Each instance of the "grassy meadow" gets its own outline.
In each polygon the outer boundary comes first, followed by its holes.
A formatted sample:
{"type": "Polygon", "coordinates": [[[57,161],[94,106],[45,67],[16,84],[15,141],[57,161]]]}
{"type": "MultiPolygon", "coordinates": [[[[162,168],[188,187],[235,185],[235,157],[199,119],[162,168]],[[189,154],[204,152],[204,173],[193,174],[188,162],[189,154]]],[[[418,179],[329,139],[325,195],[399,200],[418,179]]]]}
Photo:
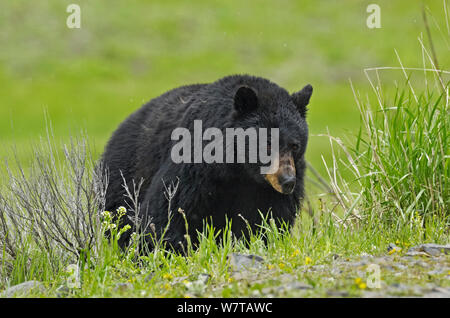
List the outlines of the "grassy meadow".
{"type": "MultiPolygon", "coordinates": [[[[0,292],[13,285],[32,280],[41,282],[44,287],[28,295],[42,297],[358,297],[369,291],[391,290],[389,286],[410,283],[419,286],[431,285],[450,288],[450,260],[448,256],[437,259],[440,267],[449,269],[437,275],[428,275],[433,260],[426,258],[420,268],[415,266],[408,276],[392,272],[389,268],[397,266],[409,247],[424,243],[449,244],[450,169],[449,158],[450,3],[446,1],[376,1],[381,9],[381,28],[371,29],[366,26],[368,1],[173,1],[77,1],[81,8],[81,29],[69,29],[66,25],[68,0],[36,1],[17,0],[0,2],[0,176],[0,292]],[[307,159],[310,164],[307,183],[308,197],[292,231],[276,230],[267,219],[265,234],[254,234],[248,244],[234,240],[230,232],[204,229],[198,249],[189,249],[186,257],[164,251],[164,245],[146,256],[138,256],[135,244],[122,253],[114,240],[108,241],[102,234],[113,224],[91,208],[97,198],[89,196],[90,180],[97,177],[93,168],[110,135],[125,118],[144,103],[172,88],[186,84],[210,82],[233,73],[246,73],[268,78],[292,92],[309,83],[315,88],[307,114],[310,131],[307,159]],[[382,287],[371,290],[364,283],[368,263],[332,272],[346,262],[361,262],[361,257],[375,257],[372,261],[381,264],[382,287]],[[240,276],[229,262],[232,253],[261,255],[265,260],[255,273],[240,276]],[[66,267],[74,264],[78,271],[76,287],[66,285],[73,275],[66,267]],[[76,140],[64,154],[60,146],[83,133],[87,140],[76,140]],[[310,286],[287,288],[284,280],[301,282],[310,286]],[[48,127],[52,128],[50,145],[45,141],[48,127]],[[401,248],[385,252],[390,243],[401,248]],[[90,145],[90,152],[84,153],[84,141],[90,145]],[[223,237],[221,245],[215,242],[217,234],[223,237]],[[33,148],[43,138],[42,149],[33,148]]],[[[412,290],[394,290],[395,296],[414,295],[412,290]]]]}

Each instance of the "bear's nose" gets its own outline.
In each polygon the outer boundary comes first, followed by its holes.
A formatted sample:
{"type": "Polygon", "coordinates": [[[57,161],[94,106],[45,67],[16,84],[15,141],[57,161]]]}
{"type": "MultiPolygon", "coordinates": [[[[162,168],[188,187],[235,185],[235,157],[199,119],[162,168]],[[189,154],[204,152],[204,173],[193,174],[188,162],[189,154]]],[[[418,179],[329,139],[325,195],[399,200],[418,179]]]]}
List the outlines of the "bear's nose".
{"type": "Polygon", "coordinates": [[[296,180],[295,176],[282,176],[280,179],[280,183],[282,190],[284,194],[288,194],[292,193],[293,190],[296,182],[296,180]]]}

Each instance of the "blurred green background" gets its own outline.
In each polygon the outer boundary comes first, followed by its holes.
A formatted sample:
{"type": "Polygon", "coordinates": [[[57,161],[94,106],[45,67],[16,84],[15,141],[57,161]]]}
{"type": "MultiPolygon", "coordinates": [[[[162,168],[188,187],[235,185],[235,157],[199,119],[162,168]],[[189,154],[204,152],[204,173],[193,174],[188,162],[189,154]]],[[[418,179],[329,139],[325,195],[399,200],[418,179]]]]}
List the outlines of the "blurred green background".
{"type": "MultiPolygon", "coordinates": [[[[128,115],[147,101],[177,86],[199,82],[211,82],[228,74],[245,73],[266,77],[293,92],[310,82],[315,88],[308,116],[311,135],[307,158],[323,173],[322,156],[330,158],[330,148],[327,138],[316,136],[327,132],[340,137],[356,133],[359,126],[359,114],[349,82],[350,78],[361,95],[373,100],[370,86],[363,72],[366,67],[399,66],[394,48],[406,67],[423,67],[422,51],[418,38],[422,34],[424,43],[428,43],[421,14],[422,1],[400,0],[359,1],[355,0],[289,1],[218,1],[212,0],[190,1],[160,1],[118,0],[98,1],[76,0],[31,1],[27,0],[2,0],[0,4],[0,147],[3,158],[15,144],[20,157],[25,160],[31,156],[30,144],[46,134],[46,111],[51,121],[56,138],[63,141],[86,130],[98,156],[112,132],[128,115]],[[72,2],[81,6],[81,29],[70,29],[66,26],[67,6],[72,2]],[[367,7],[372,2],[381,7],[381,29],[369,29],[366,25],[367,7]]],[[[444,69],[450,64],[449,44],[439,40],[439,33],[448,31],[443,0],[424,1],[429,10],[432,31],[436,33],[435,46],[440,55],[440,66],[444,69]]],[[[398,72],[380,71],[381,81],[388,87],[402,79],[398,72]]]]}

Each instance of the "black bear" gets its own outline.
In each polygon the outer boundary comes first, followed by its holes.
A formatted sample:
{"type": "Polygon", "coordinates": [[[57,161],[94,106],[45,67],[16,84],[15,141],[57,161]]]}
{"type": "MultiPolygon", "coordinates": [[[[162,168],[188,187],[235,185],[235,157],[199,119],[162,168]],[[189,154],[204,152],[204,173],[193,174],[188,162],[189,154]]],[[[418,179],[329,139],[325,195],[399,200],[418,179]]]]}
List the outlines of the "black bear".
{"type": "MultiPolygon", "coordinates": [[[[248,227],[256,231],[263,217],[270,213],[276,224],[293,223],[304,194],[305,151],[308,139],[308,128],[305,117],[313,86],[307,85],[298,92],[292,94],[267,79],[246,75],[235,75],[225,77],[212,83],[184,86],[171,90],[147,103],[127,118],[113,134],[102,157],[102,162],[109,172],[109,183],[106,194],[106,209],[113,212],[120,206],[133,207],[126,195],[123,180],[132,188],[132,182],[143,181],[138,201],[140,206],[138,214],[141,225],[146,224],[145,230],[149,237],[147,242],[151,250],[155,238],[162,238],[173,250],[182,251],[186,235],[186,222],[190,239],[195,243],[198,231],[202,231],[205,221],[211,222],[215,228],[224,228],[227,220],[231,220],[231,230],[238,237],[248,234],[248,227]],[[255,149],[275,153],[271,171],[262,174],[263,162],[252,159],[252,153],[240,152],[241,148],[251,148],[254,143],[250,129],[260,130],[269,129],[267,147],[260,143],[255,149]],[[220,131],[227,136],[229,129],[245,133],[244,142],[234,144],[234,135],[221,145],[220,131]],[[180,137],[188,137],[195,139],[180,142],[180,137]],[[207,147],[215,160],[208,159],[207,147]],[[276,149],[272,144],[276,140],[276,149]],[[196,131],[201,126],[202,132],[196,131]],[[222,153],[225,159],[220,160],[222,153]]],[[[120,244],[124,245],[129,239],[129,235],[123,235],[120,244]]],[[[124,221],[134,227],[132,215],[124,221]]]]}

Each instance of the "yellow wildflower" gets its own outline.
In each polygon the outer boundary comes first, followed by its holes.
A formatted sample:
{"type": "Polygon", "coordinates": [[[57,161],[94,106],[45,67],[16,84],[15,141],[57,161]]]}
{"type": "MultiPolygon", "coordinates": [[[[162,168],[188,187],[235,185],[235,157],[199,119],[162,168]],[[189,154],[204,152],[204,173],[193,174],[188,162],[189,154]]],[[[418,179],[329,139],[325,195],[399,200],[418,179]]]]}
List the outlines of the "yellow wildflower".
{"type": "Polygon", "coordinates": [[[171,280],[173,277],[171,274],[167,273],[166,272],[163,276],[164,279],[171,280]]]}
{"type": "Polygon", "coordinates": [[[392,248],[388,253],[390,255],[395,254],[393,253],[397,252],[396,248],[392,248]]]}
{"type": "Polygon", "coordinates": [[[362,279],[359,277],[354,279],[356,280],[354,281],[358,288],[362,289],[366,289],[367,287],[366,283],[364,283],[362,279]]]}
{"type": "Polygon", "coordinates": [[[312,261],[312,259],[311,258],[307,256],[306,258],[305,256],[305,265],[309,265],[312,261]]]}

